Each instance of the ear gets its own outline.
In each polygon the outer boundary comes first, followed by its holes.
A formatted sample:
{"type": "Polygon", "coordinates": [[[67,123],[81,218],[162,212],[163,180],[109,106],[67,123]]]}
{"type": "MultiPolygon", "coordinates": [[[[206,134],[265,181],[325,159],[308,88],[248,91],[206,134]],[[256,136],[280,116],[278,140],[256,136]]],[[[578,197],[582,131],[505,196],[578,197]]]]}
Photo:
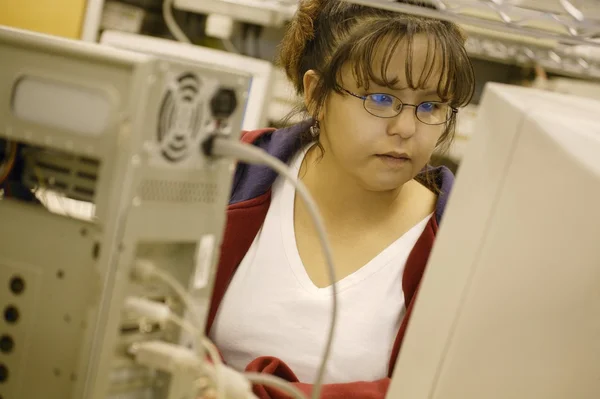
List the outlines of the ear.
{"type": "Polygon", "coordinates": [[[319,80],[319,77],[316,71],[312,70],[308,70],[303,76],[304,98],[304,103],[310,114],[314,115],[315,111],[314,106],[315,108],[314,98],[313,94],[319,80]]]}

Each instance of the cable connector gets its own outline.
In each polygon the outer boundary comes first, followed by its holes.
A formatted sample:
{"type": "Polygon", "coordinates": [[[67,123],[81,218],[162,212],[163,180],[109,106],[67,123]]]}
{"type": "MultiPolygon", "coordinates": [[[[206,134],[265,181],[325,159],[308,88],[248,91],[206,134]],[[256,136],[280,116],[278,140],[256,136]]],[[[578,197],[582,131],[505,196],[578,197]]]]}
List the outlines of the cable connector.
{"type": "Polygon", "coordinates": [[[146,282],[154,278],[156,274],[156,268],[152,262],[148,260],[142,259],[136,259],[133,265],[132,270],[132,276],[133,278],[142,282],[146,282]]]}
{"type": "Polygon", "coordinates": [[[188,293],[181,283],[168,273],[157,267],[152,261],[144,259],[136,259],[133,264],[131,274],[133,279],[137,280],[140,282],[148,282],[154,279],[159,279],[171,288],[183,302],[188,309],[192,312],[195,307],[193,299],[188,293]]]}
{"type": "Polygon", "coordinates": [[[195,352],[182,346],[162,341],[149,341],[145,342],[133,343],[129,349],[129,353],[138,364],[155,369],[170,373],[177,373],[184,372],[196,374],[203,371],[203,361],[197,356],[195,352]]]}
{"type": "Polygon", "coordinates": [[[282,174],[282,166],[284,170],[288,167],[279,161],[280,168],[274,168],[273,161],[277,162],[278,160],[272,158],[263,150],[252,145],[241,143],[226,136],[218,134],[212,134],[201,143],[202,150],[205,156],[210,157],[231,157],[246,163],[264,165],[271,167],[282,174]]]}
{"type": "Polygon", "coordinates": [[[229,39],[232,37],[234,28],[234,20],[230,16],[212,13],[207,16],[206,23],[206,27],[205,32],[207,36],[223,39],[229,39]]]}
{"type": "Polygon", "coordinates": [[[171,318],[171,310],[166,304],[139,297],[127,297],[125,300],[125,310],[128,311],[157,323],[164,327],[171,318]]]}
{"type": "Polygon", "coordinates": [[[219,137],[219,135],[215,133],[213,133],[203,141],[202,141],[201,145],[201,149],[204,156],[209,157],[215,157],[215,154],[213,153],[215,140],[219,137]]]}
{"type": "Polygon", "coordinates": [[[253,398],[252,389],[252,385],[248,379],[246,379],[244,375],[223,364],[216,365],[216,372],[224,385],[225,398],[253,398]]]}

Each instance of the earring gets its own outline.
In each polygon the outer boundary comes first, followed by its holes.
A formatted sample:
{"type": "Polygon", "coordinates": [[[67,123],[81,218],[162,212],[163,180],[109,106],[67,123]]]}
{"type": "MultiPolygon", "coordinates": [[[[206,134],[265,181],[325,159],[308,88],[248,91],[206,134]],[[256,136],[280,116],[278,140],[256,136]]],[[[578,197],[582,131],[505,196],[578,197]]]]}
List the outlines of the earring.
{"type": "Polygon", "coordinates": [[[310,133],[313,138],[317,138],[319,136],[320,132],[320,130],[319,121],[315,120],[314,124],[309,128],[310,133]]]}

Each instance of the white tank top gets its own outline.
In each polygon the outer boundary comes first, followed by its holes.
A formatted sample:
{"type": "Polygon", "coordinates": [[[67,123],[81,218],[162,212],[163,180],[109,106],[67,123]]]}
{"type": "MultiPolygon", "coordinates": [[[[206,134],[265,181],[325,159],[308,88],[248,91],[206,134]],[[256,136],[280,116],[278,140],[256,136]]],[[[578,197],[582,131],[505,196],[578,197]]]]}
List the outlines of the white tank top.
{"type": "MultiPolygon", "coordinates": [[[[254,359],[261,356],[274,356],[285,362],[294,372],[301,382],[313,383],[322,357],[330,321],[331,301],[330,288],[317,288],[306,273],[297,249],[294,228],[294,207],[295,191],[292,185],[280,177],[273,184],[272,201],[263,225],[238,268],[220,305],[210,336],[220,350],[226,362],[235,369],[242,371],[254,359]]],[[[338,281],[338,322],[324,383],[340,383],[358,381],[372,381],[385,378],[393,344],[405,311],[405,306],[401,283],[405,263],[413,247],[427,225],[430,215],[411,229],[356,272],[338,281]]],[[[291,165],[298,172],[306,150],[297,155],[291,165]]]]}

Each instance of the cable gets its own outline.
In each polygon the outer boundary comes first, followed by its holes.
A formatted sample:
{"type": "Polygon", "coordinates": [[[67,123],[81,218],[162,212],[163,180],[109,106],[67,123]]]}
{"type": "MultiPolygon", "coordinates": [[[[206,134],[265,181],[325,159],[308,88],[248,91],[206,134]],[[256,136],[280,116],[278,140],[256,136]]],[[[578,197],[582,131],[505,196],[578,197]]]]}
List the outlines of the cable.
{"type": "Polygon", "coordinates": [[[262,34],[263,30],[263,26],[261,25],[254,25],[253,27],[254,39],[254,45],[253,56],[256,58],[261,58],[260,49],[260,38],[262,34]]]}
{"type": "Polygon", "coordinates": [[[195,307],[193,300],[186,290],[183,285],[168,273],[155,266],[152,262],[144,259],[137,259],[132,270],[134,277],[142,281],[146,281],[152,278],[157,278],[161,280],[171,288],[189,310],[192,311],[195,307]]]}
{"type": "Polygon", "coordinates": [[[200,359],[194,351],[182,346],[160,340],[136,342],[129,346],[127,352],[138,364],[158,370],[173,374],[182,373],[182,372],[193,375],[197,373],[207,376],[198,378],[193,385],[194,391],[193,396],[198,395],[200,389],[203,397],[207,397],[209,385],[199,386],[198,381],[209,381],[218,374],[224,374],[225,378],[226,398],[237,399],[257,399],[253,393],[251,381],[242,374],[224,365],[208,365],[200,359]]]}
{"type": "MultiPolygon", "coordinates": [[[[221,358],[217,348],[211,341],[204,336],[198,328],[188,321],[183,319],[173,312],[168,305],[145,298],[139,297],[127,297],[125,300],[125,309],[138,315],[163,325],[167,322],[170,321],[189,333],[194,338],[197,352],[201,356],[200,347],[205,349],[211,362],[217,370],[215,376],[218,398],[225,398],[224,386],[224,382],[220,372],[222,364],[221,358]]],[[[157,273],[155,267],[153,273],[157,276],[164,273],[157,273]]],[[[180,291],[184,287],[178,287],[175,291],[180,291]]],[[[177,281],[168,276],[169,280],[177,281]]]]}
{"type": "Polygon", "coordinates": [[[223,365],[219,352],[215,345],[208,339],[196,328],[190,323],[171,312],[170,316],[170,320],[182,328],[188,331],[198,342],[195,344],[205,349],[208,354],[209,358],[217,371],[215,374],[215,383],[217,391],[217,399],[225,399],[225,391],[223,377],[220,371],[223,365]]]}
{"type": "Polygon", "coordinates": [[[0,184],[4,183],[4,182],[8,177],[12,170],[16,162],[17,153],[18,147],[16,143],[12,142],[5,141],[5,153],[7,153],[8,159],[2,164],[0,164],[0,184]]]}
{"type": "Polygon", "coordinates": [[[242,55],[247,56],[249,55],[247,46],[248,40],[248,36],[251,29],[251,25],[248,23],[242,23],[241,25],[240,46],[241,51],[240,52],[242,55]]]}
{"type": "Polygon", "coordinates": [[[173,36],[178,41],[191,44],[191,41],[188,37],[180,27],[176,21],[174,17],[172,8],[173,6],[173,0],[164,0],[162,8],[163,17],[166,25],[169,31],[173,36]]]}
{"type": "MultiPolygon", "coordinates": [[[[189,38],[181,28],[176,21],[173,14],[173,0],[164,0],[162,10],[164,20],[167,27],[169,31],[176,40],[184,43],[193,44],[189,38]]],[[[222,39],[222,43],[227,52],[238,53],[240,52],[238,50],[231,40],[227,39],[222,39]]]]}
{"type": "MultiPolygon", "coordinates": [[[[272,157],[255,147],[214,136],[203,143],[202,147],[207,156],[228,156],[236,158],[244,162],[269,166],[292,183],[305,203],[308,211],[314,222],[322,245],[331,282],[332,296],[332,302],[331,323],[322,359],[312,392],[312,399],[319,398],[326,368],[330,355],[337,319],[337,292],[335,272],[331,250],[324,225],[316,204],[304,185],[290,170],[287,165],[277,159],[272,157]]],[[[133,272],[143,279],[154,276],[161,279],[171,287],[189,309],[194,309],[193,301],[179,282],[167,273],[157,268],[149,261],[137,260],[133,272]]],[[[281,384],[290,384],[280,378],[276,383],[271,376],[263,380],[268,385],[275,385],[281,390],[281,384]]],[[[293,393],[298,397],[304,399],[303,394],[297,390],[293,393]]]]}
{"type": "MultiPolygon", "coordinates": [[[[167,27],[169,31],[176,40],[184,43],[193,44],[189,38],[181,28],[178,24],[174,17],[173,12],[173,0],[164,0],[162,8],[163,18],[167,27]]],[[[221,39],[222,43],[226,51],[234,53],[240,53],[236,47],[230,39],[221,39]]]]}
{"type": "Polygon", "coordinates": [[[127,349],[128,354],[132,356],[137,364],[174,374],[176,373],[185,372],[194,374],[200,372],[211,374],[210,368],[206,368],[204,364],[196,353],[185,347],[160,340],[133,342],[127,349]]]}
{"type": "MultiPolygon", "coordinates": [[[[125,309],[162,325],[169,321],[177,325],[198,339],[199,343],[207,352],[212,363],[212,369],[205,369],[216,380],[217,398],[225,398],[226,389],[251,396],[251,386],[246,387],[243,378],[252,383],[268,385],[288,393],[297,399],[306,399],[303,393],[288,382],[278,377],[257,373],[245,373],[241,375],[223,364],[216,346],[208,339],[193,325],[172,312],[168,305],[145,298],[139,297],[127,297],[125,301],[125,309]]],[[[130,350],[132,354],[137,354],[140,362],[152,367],[164,367],[172,371],[176,369],[178,363],[188,368],[196,362],[186,348],[178,347],[173,344],[153,341],[146,346],[142,344],[134,344],[130,350]],[[171,350],[173,355],[169,357],[171,350]],[[143,356],[139,357],[142,352],[143,356]]]]}
{"type": "MultiPolygon", "coordinates": [[[[155,277],[161,280],[169,286],[177,295],[193,316],[195,307],[192,298],[186,291],[183,285],[168,273],[158,268],[150,261],[140,259],[135,262],[133,270],[135,277],[145,280],[149,278],[155,277]]],[[[204,335],[196,326],[180,318],[169,310],[170,314],[170,320],[190,333],[194,339],[198,350],[203,347],[207,352],[213,364],[217,365],[222,363],[217,349],[204,335]]],[[[222,380],[218,372],[216,373],[217,399],[225,399],[223,388],[222,380]]],[[[133,309],[141,312],[142,308],[138,307],[133,309]]]]}
{"type": "Polygon", "coordinates": [[[183,329],[184,329],[193,336],[199,338],[198,340],[201,347],[205,349],[209,356],[209,358],[213,364],[217,365],[222,364],[221,358],[218,350],[214,344],[208,339],[195,327],[190,323],[173,313],[170,313],[169,320],[183,329]]]}
{"type": "Polygon", "coordinates": [[[213,135],[203,143],[202,148],[206,156],[219,156],[232,157],[247,163],[268,166],[287,179],[296,189],[305,203],[308,211],[315,225],[324,253],[331,283],[332,297],[331,323],[322,360],[312,392],[312,399],[318,399],[326,370],[326,366],[330,356],[337,318],[337,293],[335,271],[331,249],[329,245],[325,228],[317,206],[311,196],[306,187],[291,171],[287,165],[254,146],[213,135]]]}
{"type": "Polygon", "coordinates": [[[225,49],[229,52],[236,53],[236,54],[240,52],[238,50],[235,46],[233,42],[229,39],[222,39],[222,42],[225,49]]]}

